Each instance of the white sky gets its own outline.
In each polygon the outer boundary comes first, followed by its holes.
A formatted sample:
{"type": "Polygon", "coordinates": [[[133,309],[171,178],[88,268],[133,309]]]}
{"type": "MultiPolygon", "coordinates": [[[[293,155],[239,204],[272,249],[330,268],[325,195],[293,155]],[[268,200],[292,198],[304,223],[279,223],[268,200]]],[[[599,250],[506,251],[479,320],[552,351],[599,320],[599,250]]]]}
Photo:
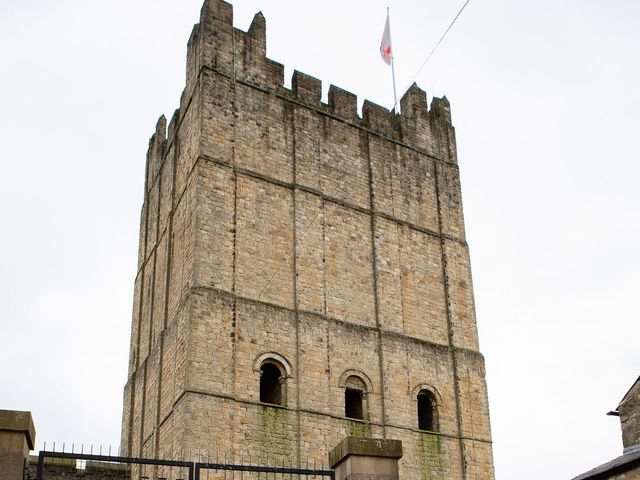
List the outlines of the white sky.
{"type": "MultiPolygon", "coordinates": [[[[607,417],[640,372],[638,295],[640,284],[640,212],[638,134],[640,115],[640,2],[633,0],[539,0],[535,2],[472,0],[417,82],[431,94],[449,96],[457,133],[467,231],[471,250],[481,348],[486,357],[497,479],[568,479],[618,455],[622,449],[617,418],[607,417]]],[[[122,391],[125,381],[146,145],[160,114],[172,115],[183,87],[186,43],[202,0],[0,0],[0,214],[3,227],[0,237],[0,408],[33,411],[39,442],[119,444],[122,391]]],[[[286,65],[287,79],[294,68],[322,79],[325,94],[330,82],[389,108],[393,103],[390,72],[377,53],[387,4],[391,7],[398,87],[403,91],[464,0],[271,1],[235,0],[235,26],[247,30],[254,13],[261,9],[267,19],[268,56],[286,65]]]]}

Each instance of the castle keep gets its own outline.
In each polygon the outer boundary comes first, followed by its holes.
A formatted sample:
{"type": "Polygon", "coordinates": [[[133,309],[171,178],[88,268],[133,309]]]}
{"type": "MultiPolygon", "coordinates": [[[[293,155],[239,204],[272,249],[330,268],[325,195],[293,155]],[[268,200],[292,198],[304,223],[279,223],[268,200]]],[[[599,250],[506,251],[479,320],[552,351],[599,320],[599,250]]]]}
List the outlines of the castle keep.
{"type": "Polygon", "coordinates": [[[259,12],[246,33],[233,27],[231,5],[219,0],[206,0],[188,44],[186,86],[168,128],[164,116],[158,122],[148,150],[134,301],[128,381],[125,387],[122,432],[122,452],[134,456],[176,458],[182,450],[201,449],[327,463],[327,453],[347,435],[402,440],[401,478],[493,479],[492,452],[483,356],[479,353],[469,259],[463,220],[455,139],[448,100],[434,98],[429,110],[425,93],[414,84],[401,99],[401,116],[365,100],[360,118],[355,95],[331,85],[327,104],[321,101],[321,81],[295,71],[291,89],[284,87],[284,67],[266,57],[266,24],[259,12]]]}

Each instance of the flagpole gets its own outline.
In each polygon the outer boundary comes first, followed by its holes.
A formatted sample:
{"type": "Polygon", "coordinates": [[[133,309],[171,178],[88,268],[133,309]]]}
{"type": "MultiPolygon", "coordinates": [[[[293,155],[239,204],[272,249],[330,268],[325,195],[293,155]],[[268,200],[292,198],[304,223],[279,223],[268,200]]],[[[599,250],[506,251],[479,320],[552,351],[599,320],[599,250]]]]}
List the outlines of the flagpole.
{"type": "Polygon", "coordinates": [[[389,36],[391,44],[391,60],[392,78],[393,82],[394,100],[394,108],[399,114],[400,110],[400,105],[398,104],[396,86],[395,72],[394,63],[394,49],[392,45],[391,38],[390,29],[391,31],[390,24],[390,18],[389,7],[387,7],[387,17],[389,20],[389,36]]]}

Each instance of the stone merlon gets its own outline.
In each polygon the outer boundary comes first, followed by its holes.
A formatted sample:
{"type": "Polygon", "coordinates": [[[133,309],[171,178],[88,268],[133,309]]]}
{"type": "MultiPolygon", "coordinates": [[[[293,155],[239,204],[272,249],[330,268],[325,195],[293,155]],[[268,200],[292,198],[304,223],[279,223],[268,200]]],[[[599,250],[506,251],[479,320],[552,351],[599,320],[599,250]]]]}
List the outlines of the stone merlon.
{"type": "Polygon", "coordinates": [[[401,114],[364,99],[361,119],[357,113],[357,96],[331,84],[327,103],[322,102],[322,81],[299,71],[294,72],[290,90],[284,86],[284,66],[266,57],[266,21],[261,11],[256,14],[247,32],[233,27],[233,7],[222,0],[206,0],[202,8],[199,23],[195,25],[188,43],[186,86],[181,99],[181,107],[184,107],[195,88],[202,68],[210,68],[234,81],[250,84],[258,88],[262,88],[359,126],[393,138],[398,141],[452,161],[457,162],[450,107],[447,97],[433,99],[429,110],[426,93],[414,83],[404,94],[400,102],[401,114]]]}

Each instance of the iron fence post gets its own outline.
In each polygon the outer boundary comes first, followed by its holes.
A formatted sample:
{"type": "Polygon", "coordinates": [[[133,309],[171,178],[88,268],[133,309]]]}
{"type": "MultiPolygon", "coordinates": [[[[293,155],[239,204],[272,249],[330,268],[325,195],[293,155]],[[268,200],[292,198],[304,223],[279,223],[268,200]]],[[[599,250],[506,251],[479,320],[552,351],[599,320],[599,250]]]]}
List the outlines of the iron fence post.
{"type": "Polygon", "coordinates": [[[40,452],[39,452],[37,469],[36,474],[36,480],[43,480],[44,457],[44,456],[42,451],[40,452]]]}

